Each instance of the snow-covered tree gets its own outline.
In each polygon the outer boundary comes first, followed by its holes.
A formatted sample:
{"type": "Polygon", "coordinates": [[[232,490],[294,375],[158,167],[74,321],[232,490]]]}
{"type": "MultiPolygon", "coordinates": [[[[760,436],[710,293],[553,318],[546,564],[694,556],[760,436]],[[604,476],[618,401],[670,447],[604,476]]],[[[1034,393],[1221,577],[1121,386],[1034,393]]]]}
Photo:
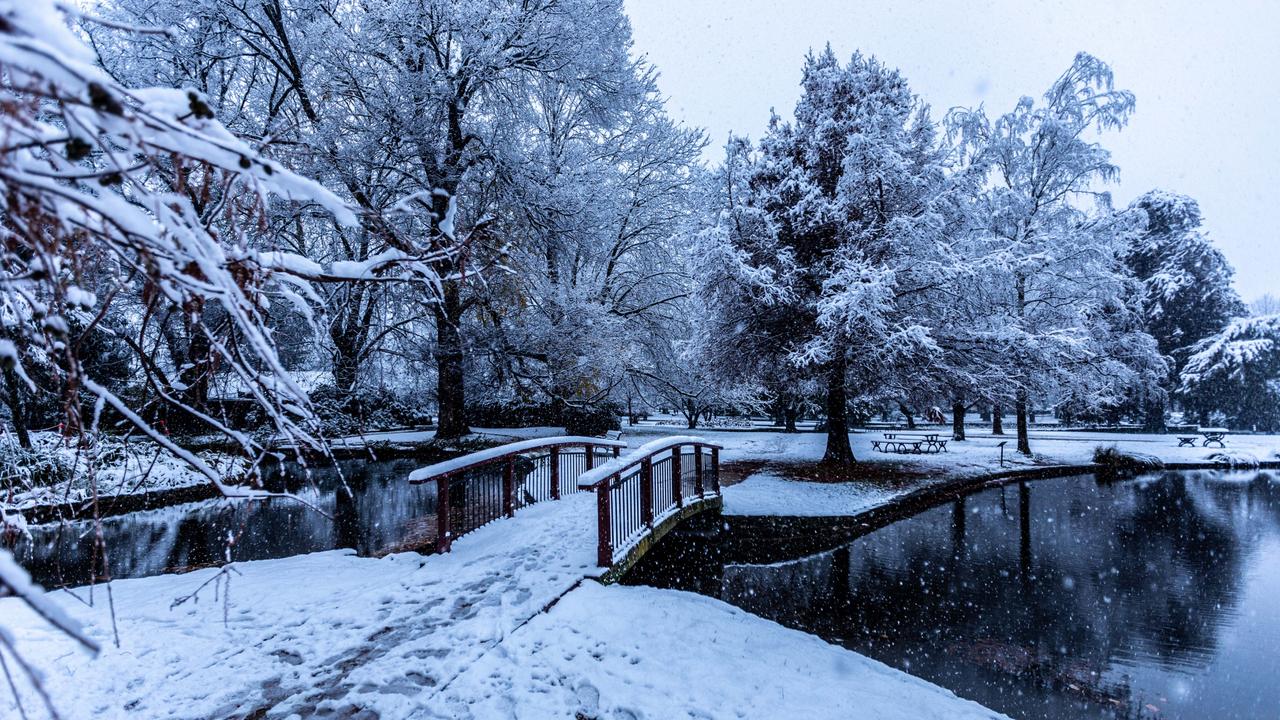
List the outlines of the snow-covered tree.
{"type": "MultiPolygon", "coordinates": [[[[629,55],[629,29],[619,0],[544,0],[514,4],[503,0],[389,0],[353,5],[322,1],[245,3],[219,0],[202,3],[197,11],[133,0],[113,0],[117,12],[140,23],[177,25],[177,40],[157,42],[157,52],[184,83],[217,85],[210,95],[298,169],[341,189],[344,198],[376,220],[349,232],[286,217],[275,241],[315,258],[345,262],[371,282],[339,285],[326,296],[334,376],[345,390],[358,381],[363,363],[379,352],[382,341],[425,348],[435,359],[440,438],[465,434],[467,328],[479,305],[475,280],[506,261],[508,251],[531,235],[526,220],[554,212],[554,205],[523,213],[517,191],[527,179],[529,140],[537,131],[538,112],[553,105],[585,121],[607,131],[646,91],[637,63],[629,55]],[[403,301],[406,291],[385,285],[380,259],[432,251],[432,279],[407,293],[420,301],[415,313],[403,301]]],[[[561,138],[588,131],[567,125],[561,138]]]]}
{"type": "Polygon", "coordinates": [[[1207,418],[1209,410],[1221,410],[1233,427],[1272,432],[1280,428],[1280,314],[1235,319],[1219,333],[1202,339],[1190,348],[1190,353],[1182,370],[1179,391],[1189,407],[1207,418]]]}
{"type": "MultiPolygon", "coordinates": [[[[1161,353],[1172,360],[1170,377],[1176,381],[1186,363],[1191,346],[1223,329],[1233,319],[1246,313],[1232,285],[1233,270],[1223,255],[1200,230],[1201,214],[1195,199],[1155,189],[1136,199],[1130,207],[1143,211],[1147,219],[1146,231],[1133,236],[1124,258],[1129,269],[1141,283],[1140,306],[1146,331],[1156,339],[1161,353]]],[[[1147,408],[1147,426],[1152,429],[1162,429],[1164,404],[1158,394],[1147,408]]]]}
{"type": "Polygon", "coordinates": [[[498,214],[494,232],[523,239],[509,246],[505,263],[512,273],[492,279],[477,295],[477,321],[468,332],[488,361],[482,375],[496,380],[489,385],[521,402],[547,402],[556,407],[602,402],[630,374],[651,371],[650,355],[666,356],[660,345],[680,332],[679,302],[689,295],[685,253],[672,239],[689,214],[689,191],[702,142],[701,134],[678,126],[667,117],[648,65],[635,63],[632,75],[605,107],[592,107],[562,87],[544,87],[531,99],[530,126],[519,148],[524,160],[504,202],[512,211],[498,214]]]}
{"type": "MultiPolygon", "coordinates": [[[[108,75],[47,3],[39,2],[11,8],[5,16],[3,86],[7,111],[0,122],[0,191],[4,196],[2,297],[5,337],[0,346],[10,377],[26,385],[30,365],[56,368],[65,408],[64,428],[70,433],[91,430],[105,406],[199,469],[226,492],[220,476],[159,432],[86,369],[83,338],[99,328],[120,296],[140,297],[144,318],[176,311],[203,339],[205,367],[217,365],[234,372],[282,433],[310,446],[320,443],[309,424],[308,400],[281,365],[264,318],[267,288],[279,281],[302,282],[327,272],[315,263],[283,252],[264,256],[249,249],[245,234],[263,220],[268,197],[309,204],[345,224],[356,224],[355,214],[322,186],[288,171],[231,133],[215,119],[206,97],[194,90],[125,87],[108,75]],[[87,418],[79,399],[83,391],[91,398],[92,411],[87,418]],[[217,307],[217,325],[205,311],[217,307]]],[[[119,338],[132,349],[142,373],[160,405],[183,409],[253,452],[250,439],[184,402],[186,385],[207,380],[182,368],[156,366],[143,334],[119,338]]]]}
{"type": "MultiPolygon", "coordinates": [[[[237,486],[154,427],[147,412],[116,395],[86,355],[96,346],[86,341],[99,332],[112,333],[128,349],[159,406],[193,415],[209,429],[223,432],[251,456],[264,451],[253,440],[186,401],[189,382],[207,382],[207,373],[156,365],[144,332],[122,334],[105,321],[122,297],[139,298],[144,326],[149,318],[175,312],[202,341],[202,367],[220,366],[235,374],[280,435],[305,446],[322,447],[307,396],[284,369],[265,319],[268,289],[281,282],[301,287],[327,271],[302,257],[283,253],[261,255],[250,248],[245,235],[264,221],[271,199],[308,205],[343,225],[357,224],[355,213],[322,186],[289,171],[218,122],[207,97],[194,89],[128,87],[103,70],[50,0],[0,4],[0,207],[0,361],[10,392],[33,387],[32,372],[38,366],[53,376],[62,400],[64,433],[77,436],[92,467],[95,441],[105,411],[154,440],[230,497],[260,494],[259,490],[237,486]]],[[[63,630],[76,636],[76,628],[51,606],[38,602],[24,574],[0,550],[0,590],[18,596],[63,630]]],[[[14,653],[9,635],[0,628],[0,652],[14,653]]]]}
{"type": "Polygon", "coordinates": [[[1249,303],[1248,308],[1251,315],[1258,316],[1273,315],[1280,314],[1280,298],[1270,293],[1266,293],[1249,303]]]}
{"type": "Polygon", "coordinates": [[[1116,213],[1097,185],[1114,179],[1119,174],[1106,149],[1092,138],[1099,132],[1123,128],[1135,108],[1134,94],[1115,88],[1109,66],[1082,52],[1039,102],[1024,96],[1012,111],[991,120],[982,109],[953,111],[948,118],[953,131],[970,154],[967,160],[988,179],[972,210],[979,232],[968,253],[982,259],[995,292],[991,312],[999,321],[987,340],[1002,348],[1017,415],[1018,450],[1031,453],[1027,429],[1030,398],[1066,394],[1092,404],[1112,402],[1134,378],[1134,367],[1150,366],[1154,346],[1131,323],[1115,320],[1124,311],[1127,289],[1121,254],[1138,223],[1133,213],[1116,213]],[[1113,342],[1113,331],[1125,334],[1131,342],[1113,342]]]}
{"type": "Polygon", "coordinates": [[[722,354],[741,367],[744,358],[760,358],[757,378],[781,377],[795,386],[820,377],[828,432],[824,461],[838,467],[854,461],[848,438],[850,401],[897,396],[928,374],[938,355],[925,318],[932,312],[928,289],[942,283],[950,261],[943,240],[954,211],[946,167],[948,150],[938,137],[927,110],[897,71],[859,53],[843,66],[829,49],[807,58],[794,124],[775,117],[755,156],[743,140],[732,142],[718,184],[722,187],[719,218],[701,234],[703,292],[715,317],[722,354]]]}

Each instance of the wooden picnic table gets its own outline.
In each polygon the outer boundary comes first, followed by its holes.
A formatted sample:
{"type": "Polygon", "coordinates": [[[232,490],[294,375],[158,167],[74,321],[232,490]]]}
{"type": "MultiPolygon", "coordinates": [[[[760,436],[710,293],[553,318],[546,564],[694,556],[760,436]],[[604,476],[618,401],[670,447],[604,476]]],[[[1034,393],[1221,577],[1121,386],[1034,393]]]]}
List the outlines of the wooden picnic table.
{"type": "Polygon", "coordinates": [[[903,433],[884,433],[884,439],[871,441],[873,450],[884,452],[892,452],[903,454],[911,452],[916,453],[934,453],[947,451],[946,445],[948,441],[941,439],[939,433],[908,434],[903,433]]]}

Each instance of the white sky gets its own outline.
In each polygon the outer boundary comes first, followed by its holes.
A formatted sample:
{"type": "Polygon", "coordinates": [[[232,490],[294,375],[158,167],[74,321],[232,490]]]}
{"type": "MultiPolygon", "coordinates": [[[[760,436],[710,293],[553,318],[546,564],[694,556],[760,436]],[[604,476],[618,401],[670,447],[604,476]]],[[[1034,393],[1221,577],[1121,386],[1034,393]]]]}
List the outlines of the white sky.
{"type": "Polygon", "coordinates": [[[917,93],[933,105],[936,117],[952,106],[985,103],[991,112],[1005,112],[1022,95],[1039,96],[1082,49],[1112,64],[1118,86],[1136,92],[1138,109],[1128,128],[1102,138],[1122,170],[1121,184],[1112,188],[1118,205],[1154,187],[1187,194],[1199,200],[1208,232],[1236,268],[1237,286],[1246,302],[1267,292],[1280,294],[1280,197],[1280,21],[1280,2],[1228,0],[1030,2],[1026,0],[972,0],[968,2],[797,0],[624,0],[633,24],[636,52],[647,55],[661,73],[659,83],[674,117],[706,129],[712,142],[707,158],[717,160],[730,131],[759,139],[773,107],[789,118],[799,93],[799,71],[805,51],[828,43],[844,59],[857,48],[901,69],[917,93]]]}

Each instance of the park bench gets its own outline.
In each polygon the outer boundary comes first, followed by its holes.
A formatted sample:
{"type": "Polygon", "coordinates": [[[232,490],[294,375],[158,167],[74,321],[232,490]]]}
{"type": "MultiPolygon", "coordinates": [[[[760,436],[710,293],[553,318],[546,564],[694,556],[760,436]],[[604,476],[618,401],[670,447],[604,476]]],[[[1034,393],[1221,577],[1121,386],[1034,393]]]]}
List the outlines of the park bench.
{"type": "Polygon", "coordinates": [[[1188,436],[1178,435],[1177,437],[1178,441],[1178,447],[1195,447],[1198,440],[1200,439],[1199,436],[1188,436]]]}

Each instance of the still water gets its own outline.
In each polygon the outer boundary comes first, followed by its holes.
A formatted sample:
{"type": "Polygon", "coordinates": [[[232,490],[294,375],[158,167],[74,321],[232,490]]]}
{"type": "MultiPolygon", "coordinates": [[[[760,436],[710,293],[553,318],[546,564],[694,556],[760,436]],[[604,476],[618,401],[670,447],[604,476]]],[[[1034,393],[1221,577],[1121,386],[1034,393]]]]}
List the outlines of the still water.
{"type": "Polygon", "coordinates": [[[284,498],[256,501],[212,500],[106,518],[98,525],[90,521],[32,526],[30,539],[19,540],[13,554],[44,587],[88,584],[95,568],[101,576],[101,554],[105,556],[112,579],[140,577],[238,561],[275,558],[338,548],[352,548],[365,555],[419,547],[434,536],[435,485],[409,485],[407,475],[424,464],[421,460],[403,459],[372,462],[358,459],[312,470],[309,475],[291,463],[265,479],[268,490],[292,492],[305,502],[284,498]],[[100,531],[104,553],[94,546],[100,531]],[[340,490],[344,480],[351,493],[340,490]]]}
{"type": "Polygon", "coordinates": [[[830,550],[764,565],[734,562],[735,548],[770,538],[670,536],[627,580],[703,592],[786,625],[803,629],[931,681],[1015,718],[1280,718],[1280,481],[1263,474],[1168,473],[1109,485],[1088,477],[1043,480],[988,489],[889,525],[830,550]]]}

